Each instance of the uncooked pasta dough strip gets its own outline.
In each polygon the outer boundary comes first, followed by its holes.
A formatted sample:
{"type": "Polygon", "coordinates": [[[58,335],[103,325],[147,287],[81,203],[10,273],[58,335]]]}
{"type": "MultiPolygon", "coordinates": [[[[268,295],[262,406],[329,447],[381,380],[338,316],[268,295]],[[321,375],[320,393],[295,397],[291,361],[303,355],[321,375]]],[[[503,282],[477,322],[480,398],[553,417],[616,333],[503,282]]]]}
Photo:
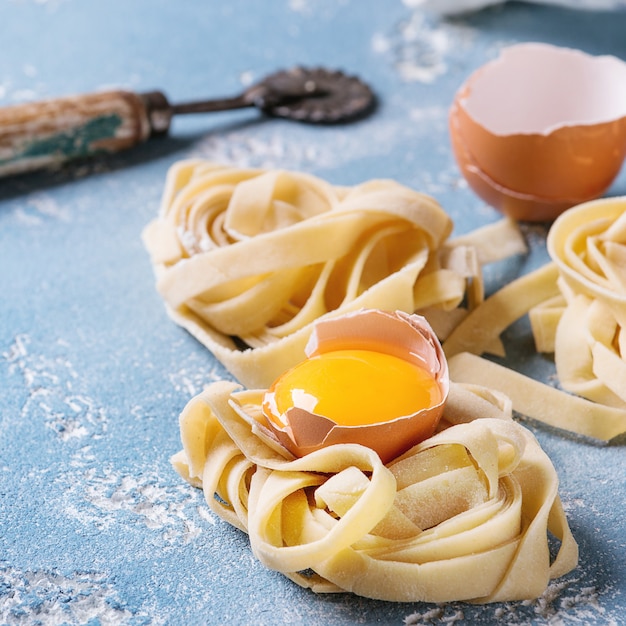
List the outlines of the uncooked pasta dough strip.
{"type": "Polygon", "coordinates": [[[491,361],[469,353],[459,353],[448,360],[451,378],[458,382],[492,386],[509,395],[512,401],[514,410],[524,415],[562,429],[606,441],[610,440],[626,431],[626,411],[610,407],[568,394],[491,361]]]}
{"type": "Polygon", "coordinates": [[[557,328],[566,306],[566,301],[560,293],[532,308],[528,312],[529,318],[537,352],[544,353],[553,353],[555,349],[555,338],[557,328]]]}
{"type": "Polygon", "coordinates": [[[394,601],[430,601],[469,600],[475,602],[502,601],[535,597],[542,594],[551,578],[571,570],[577,562],[577,548],[560,505],[555,470],[530,432],[510,419],[510,404],[502,395],[481,387],[453,384],[445,414],[444,429],[384,467],[375,452],[354,444],[334,445],[296,459],[265,436],[259,424],[261,390],[239,391],[230,383],[215,383],[190,402],[181,415],[182,452],[175,457],[175,466],[192,485],[201,483],[210,504],[217,493],[220,503],[212,505],[217,514],[249,533],[252,551],[264,564],[281,572],[296,582],[319,592],[350,591],[368,597],[394,601]],[[408,515],[445,508],[450,511],[428,528],[399,522],[401,509],[408,515]],[[561,541],[558,557],[551,563],[547,540],[548,527],[561,541]],[[239,456],[223,442],[230,439],[239,456]],[[475,493],[468,499],[464,485],[475,493]],[[451,478],[465,476],[459,484],[451,478]],[[237,505],[222,500],[238,500],[237,505]]]}
{"type": "Polygon", "coordinates": [[[205,302],[200,298],[188,299],[185,304],[187,308],[200,318],[211,321],[213,327],[227,335],[238,335],[242,337],[255,332],[265,324],[267,320],[275,318],[288,303],[286,300],[303,278],[303,271],[299,268],[293,268],[269,275],[244,291],[231,297],[226,297],[214,302],[205,302]]]}
{"type": "Polygon", "coordinates": [[[190,298],[205,294],[209,298],[219,298],[219,291],[213,295],[217,288],[243,278],[263,275],[286,268],[299,267],[321,263],[346,255],[363,232],[380,226],[389,219],[383,214],[373,212],[365,215],[345,213],[324,214],[323,218],[294,226],[288,230],[284,229],[245,240],[229,246],[216,249],[210,254],[198,254],[167,269],[159,278],[158,289],[169,305],[176,308],[190,298]]]}
{"type": "Polygon", "coordinates": [[[568,391],[602,404],[622,409],[626,414],[626,390],[623,385],[626,362],[616,354],[612,344],[618,331],[616,322],[609,309],[601,302],[581,294],[576,296],[572,296],[562,315],[556,330],[555,339],[555,361],[557,373],[561,383],[568,391]]]}
{"type": "Polygon", "coordinates": [[[449,310],[457,307],[465,294],[466,286],[466,278],[451,270],[445,269],[440,269],[421,276],[416,281],[414,289],[414,303],[417,311],[432,306],[441,305],[443,310],[449,310]]]}
{"type": "Polygon", "coordinates": [[[449,245],[456,247],[461,246],[471,247],[476,250],[478,257],[478,262],[483,265],[527,251],[526,245],[514,220],[507,218],[475,229],[467,233],[452,238],[449,245]]]}
{"type": "Polygon", "coordinates": [[[314,217],[331,210],[340,196],[334,192],[332,186],[311,176],[300,173],[291,173],[275,170],[266,172],[237,186],[234,191],[224,225],[225,230],[235,239],[242,240],[265,232],[277,230],[314,217]]]}
{"type": "Polygon", "coordinates": [[[487,351],[489,347],[502,332],[534,306],[543,302],[558,294],[556,283],[558,272],[555,264],[549,264],[510,283],[487,299],[464,319],[444,342],[443,347],[448,357],[464,351],[480,354],[487,351]]]}

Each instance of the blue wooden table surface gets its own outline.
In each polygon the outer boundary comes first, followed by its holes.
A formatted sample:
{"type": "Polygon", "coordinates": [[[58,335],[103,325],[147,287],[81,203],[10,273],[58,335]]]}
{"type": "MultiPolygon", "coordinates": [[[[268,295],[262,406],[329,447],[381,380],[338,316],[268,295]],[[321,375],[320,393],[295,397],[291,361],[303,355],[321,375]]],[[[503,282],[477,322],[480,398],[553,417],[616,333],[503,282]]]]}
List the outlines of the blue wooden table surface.
{"type": "MultiPolygon", "coordinates": [[[[457,234],[494,221],[500,216],[471,193],[455,166],[447,134],[447,110],[456,89],[467,76],[506,45],[521,41],[543,41],[626,58],[626,11],[592,12],[513,2],[445,20],[397,0],[168,1],[164,0],[0,0],[0,106],[116,86],[142,91],[160,88],[174,101],[231,95],[268,73],[297,64],[343,69],[368,81],[380,96],[380,106],[373,116],[352,125],[319,128],[263,118],[253,109],[176,119],[169,136],[112,158],[74,165],[58,172],[0,180],[0,624],[312,624],[626,624],[626,454],[623,441],[603,446],[529,423],[559,471],[563,502],[582,555],[578,569],[554,583],[537,601],[477,606],[466,604],[393,604],[344,595],[317,596],[260,565],[251,554],[246,536],[211,515],[199,492],[186,485],[169,465],[169,457],[179,449],[178,414],[188,399],[208,382],[227,375],[207,351],[166,317],[139,234],[156,214],[166,171],[176,160],[195,156],[233,164],[302,170],[348,186],[371,178],[392,178],[434,196],[453,217],[457,234]]],[[[526,258],[498,266],[487,278],[490,290],[546,261],[544,226],[524,226],[532,250],[526,258]]],[[[512,366],[541,378],[551,375],[551,362],[533,355],[527,326],[523,321],[506,332],[512,366]]],[[[626,194],[626,175],[619,176],[608,195],[626,194]]]]}

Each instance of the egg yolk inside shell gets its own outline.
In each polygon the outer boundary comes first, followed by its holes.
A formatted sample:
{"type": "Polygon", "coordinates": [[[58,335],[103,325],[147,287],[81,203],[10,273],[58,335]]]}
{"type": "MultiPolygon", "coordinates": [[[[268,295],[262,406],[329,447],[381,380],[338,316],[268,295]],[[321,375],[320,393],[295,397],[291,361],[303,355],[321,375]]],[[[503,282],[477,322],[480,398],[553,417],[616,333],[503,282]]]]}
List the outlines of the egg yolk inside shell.
{"type": "Polygon", "coordinates": [[[356,426],[374,424],[408,416],[441,402],[442,396],[440,389],[432,374],[425,369],[406,360],[389,354],[368,350],[346,349],[320,354],[305,360],[278,378],[268,391],[263,407],[266,417],[281,429],[286,425],[281,416],[290,408],[297,407],[327,418],[342,426],[356,426]],[[268,396],[274,397],[271,403],[268,396]]]}

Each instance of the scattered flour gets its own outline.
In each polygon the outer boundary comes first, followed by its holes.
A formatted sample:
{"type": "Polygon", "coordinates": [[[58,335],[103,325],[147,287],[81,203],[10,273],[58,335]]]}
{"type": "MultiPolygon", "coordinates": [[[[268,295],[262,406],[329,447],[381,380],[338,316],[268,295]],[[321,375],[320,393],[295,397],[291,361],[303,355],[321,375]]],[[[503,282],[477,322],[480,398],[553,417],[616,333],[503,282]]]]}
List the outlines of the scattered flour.
{"type": "Polygon", "coordinates": [[[294,12],[309,15],[311,14],[311,8],[309,0],[289,0],[288,3],[289,9],[294,12]]]}
{"type": "Polygon", "coordinates": [[[254,82],[254,72],[250,70],[241,73],[239,77],[240,82],[242,86],[247,87],[251,86],[254,82]]]}
{"type": "Polygon", "coordinates": [[[390,57],[392,65],[403,81],[410,82],[432,83],[447,71],[450,63],[463,58],[475,37],[475,30],[462,24],[434,19],[421,11],[416,10],[406,19],[396,24],[390,34],[375,33],[372,38],[371,45],[373,51],[390,57]]]}
{"type": "Polygon", "coordinates": [[[144,469],[132,473],[113,470],[109,465],[103,466],[83,461],[88,456],[83,451],[72,459],[73,471],[64,474],[57,479],[64,485],[64,512],[84,526],[102,530],[121,523],[125,518],[131,524],[141,523],[143,527],[160,533],[164,548],[175,545],[179,546],[192,541],[202,533],[202,528],[193,521],[198,514],[213,526],[216,521],[206,507],[199,490],[192,489],[182,479],[174,485],[163,483],[163,468],[151,471],[144,469]],[[125,512],[127,516],[120,516],[119,512],[125,512]]]}
{"type": "Polygon", "coordinates": [[[318,16],[324,11],[328,14],[332,14],[337,8],[337,6],[348,4],[351,0],[331,0],[323,5],[319,0],[287,0],[287,7],[293,12],[308,17],[315,15],[318,16]]]}
{"type": "Polygon", "coordinates": [[[25,63],[22,68],[24,75],[30,78],[36,77],[38,73],[38,72],[37,68],[33,65],[29,63],[25,63]]]}
{"type": "MultiPolygon", "coordinates": [[[[201,493],[171,475],[173,485],[164,482],[162,466],[150,470],[145,467],[113,469],[110,464],[102,464],[94,453],[93,443],[103,438],[109,428],[106,411],[94,399],[79,391],[80,381],[77,372],[63,355],[45,356],[32,353],[30,336],[21,333],[1,356],[7,362],[10,375],[20,375],[27,392],[27,397],[21,409],[21,418],[32,420],[38,417],[63,443],[72,440],[86,442],[72,454],[66,466],[69,470],[58,472],[55,482],[61,485],[66,515],[87,525],[102,529],[120,522],[119,512],[124,511],[131,515],[134,524],[138,520],[147,528],[161,532],[165,545],[185,543],[192,540],[202,531],[193,521],[198,510],[206,522],[215,523],[201,499],[201,493]]],[[[207,383],[220,377],[219,367],[212,362],[193,363],[171,375],[172,387],[190,397],[200,392],[207,383]]],[[[68,346],[58,341],[59,352],[63,353],[68,346]]],[[[141,413],[141,407],[135,406],[131,412],[136,416],[141,413]]]]}
{"type": "Polygon", "coordinates": [[[416,612],[404,618],[404,624],[407,626],[418,626],[434,624],[446,624],[451,625],[457,622],[463,622],[464,618],[463,612],[459,610],[450,609],[444,606],[438,606],[428,609],[422,612],[416,612]]]}
{"type": "Polygon", "coordinates": [[[48,219],[57,220],[63,222],[69,222],[71,215],[69,209],[60,205],[51,195],[43,192],[35,192],[26,196],[23,203],[17,203],[15,211],[18,220],[24,223],[33,226],[37,226],[44,225],[48,219]]]}
{"type": "MultiPolygon", "coordinates": [[[[72,365],[62,354],[55,356],[47,356],[29,353],[30,339],[28,335],[21,334],[16,336],[13,343],[2,356],[9,365],[9,373],[21,375],[28,394],[26,400],[21,408],[21,416],[25,419],[41,418],[46,427],[50,429],[64,442],[70,439],[90,437],[97,440],[106,434],[108,422],[105,409],[79,390],[79,377],[72,365]]],[[[67,347],[61,342],[57,342],[62,352],[67,347]]]]}
{"type": "MultiPolygon", "coordinates": [[[[202,158],[236,166],[269,169],[281,168],[304,171],[334,170],[350,164],[355,160],[376,157],[384,158],[399,145],[406,142],[407,132],[413,137],[416,147],[435,125],[440,127],[444,133],[447,122],[447,114],[445,108],[431,107],[423,109],[413,107],[406,113],[410,119],[408,123],[401,112],[399,121],[390,121],[379,120],[375,126],[364,128],[362,132],[334,129],[332,141],[328,141],[327,136],[321,129],[313,133],[293,126],[287,135],[279,124],[254,131],[233,131],[207,135],[198,140],[189,151],[188,158],[202,158]]],[[[455,177],[459,179],[460,175],[455,169],[455,177]]],[[[401,102],[397,106],[407,106],[401,102]]]]}
{"type": "MultiPolygon", "coordinates": [[[[613,625],[617,626],[617,622],[606,615],[598,600],[599,594],[595,587],[576,587],[578,580],[559,580],[550,584],[542,596],[534,600],[502,603],[491,605],[487,604],[473,608],[472,612],[480,610],[481,614],[479,624],[484,619],[491,623],[497,623],[509,626],[521,626],[545,624],[550,626],[583,625],[601,620],[609,626],[613,625]]],[[[404,624],[408,626],[425,626],[433,624],[445,624],[466,623],[466,617],[457,602],[449,605],[436,605],[435,607],[413,613],[404,618],[404,624]]]]}
{"type": "Polygon", "coordinates": [[[210,383],[224,378],[223,373],[217,365],[207,368],[201,366],[187,365],[168,375],[170,381],[177,392],[181,392],[189,399],[202,391],[210,383]]]}
{"type": "Polygon", "coordinates": [[[148,619],[147,615],[134,615],[122,606],[118,599],[114,586],[103,574],[96,572],[77,572],[68,577],[55,570],[22,570],[8,566],[0,562],[0,624],[22,625],[59,626],[69,624],[97,624],[104,626],[126,623],[134,617],[148,619]]]}
{"type": "Polygon", "coordinates": [[[332,151],[328,150],[328,154],[324,154],[322,144],[316,145],[309,143],[285,139],[284,133],[279,130],[267,135],[254,135],[248,132],[235,131],[205,136],[194,145],[191,151],[190,158],[203,158],[226,163],[230,163],[239,167],[253,167],[268,168],[284,167],[284,163],[290,163],[290,169],[300,169],[309,168],[314,165],[322,165],[332,158],[332,151]]]}

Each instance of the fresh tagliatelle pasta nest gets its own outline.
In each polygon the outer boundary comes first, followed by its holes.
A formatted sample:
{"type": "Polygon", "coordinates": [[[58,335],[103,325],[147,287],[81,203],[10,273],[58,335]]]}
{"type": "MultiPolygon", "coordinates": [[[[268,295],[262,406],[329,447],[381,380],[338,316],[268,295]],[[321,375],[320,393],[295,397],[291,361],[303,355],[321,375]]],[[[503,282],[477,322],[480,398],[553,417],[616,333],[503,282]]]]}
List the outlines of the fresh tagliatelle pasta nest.
{"type": "MultiPolygon", "coordinates": [[[[483,387],[451,383],[438,431],[384,464],[373,448],[355,443],[330,443],[296,459],[267,428],[263,404],[264,390],[243,390],[232,382],[216,382],[190,401],[179,418],[184,449],[172,459],[176,470],[192,484],[203,489],[208,504],[217,515],[248,534],[254,555],[266,566],[319,593],[347,591],[370,598],[392,601],[452,601],[493,602],[535,598],[543,593],[551,579],[564,575],[576,566],[578,553],[560,502],[556,471],[530,431],[512,420],[510,401],[503,395],[483,387]],[[548,532],[561,542],[555,557],[551,557],[548,532]]],[[[392,351],[402,348],[408,321],[417,335],[430,336],[422,320],[401,314],[378,313],[386,318],[382,341],[392,351]],[[396,323],[402,332],[387,332],[396,323]]],[[[320,337],[336,337],[335,322],[357,325],[372,314],[367,311],[320,323],[320,337]]]]}
{"type": "Polygon", "coordinates": [[[159,216],[146,229],[143,236],[157,274],[157,287],[172,318],[205,345],[242,384],[251,387],[268,386],[280,373],[304,358],[304,348],[315,320],[336,316],[365,307],[423,313],[443,340],[462,318],[484,300],[481,266],[527,249],[515,224],[507,219],[451,240],[452,221],[434,199],[390,180],[375,180],[351,187],[335,186],[313,176],[298,172],[236,168],[195,159],[176,163],[168,173],[159,216]]]}
{"type": "Polygon", "coordinates": [[[445,340],[444,349],[449,358],[451,374],[455,380],[488,385],[499,389],[511,396],[514,410],[554,426],[597,439],[608,441],[626,432],[626,197],[590,201],[564,212],[549,229],[547,244],[552,262],[504,287],[473,310],[445,340]],[[476,356],[491,352],[500,333],[515,321],[528,312],[538,352],[554,353],[558,381],[566,393],[476,356]]]}

